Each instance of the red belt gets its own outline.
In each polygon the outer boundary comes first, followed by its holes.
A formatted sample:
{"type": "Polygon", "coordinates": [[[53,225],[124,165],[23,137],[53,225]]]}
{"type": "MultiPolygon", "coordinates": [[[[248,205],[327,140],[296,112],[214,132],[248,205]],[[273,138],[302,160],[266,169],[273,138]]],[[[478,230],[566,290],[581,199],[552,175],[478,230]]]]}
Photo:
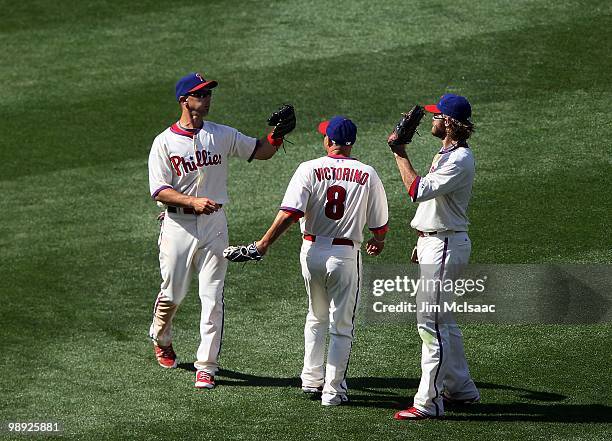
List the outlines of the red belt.
{"type": "MultiPolygon", "coordinates": [[[[344,238],[335,238],[331,241],[333,245],[341,245],[354,246],[354,244],[352,240],[344,238]]],[[[306,241],[316,242],[316,236],[314,235],[305,234],[303,237],[306,241]]]]}
{"type": "MultiPolygon", "coordinates": [[[[168,206],[166,210],[170,213],[177,213],[181,212],[184,214],[196,214],[195,210],[191,208],[187,207],[184,208],[172,206],[168,206]]],[[[219,208],[222,208],[223,204],[218,204],[219,208]]]]}

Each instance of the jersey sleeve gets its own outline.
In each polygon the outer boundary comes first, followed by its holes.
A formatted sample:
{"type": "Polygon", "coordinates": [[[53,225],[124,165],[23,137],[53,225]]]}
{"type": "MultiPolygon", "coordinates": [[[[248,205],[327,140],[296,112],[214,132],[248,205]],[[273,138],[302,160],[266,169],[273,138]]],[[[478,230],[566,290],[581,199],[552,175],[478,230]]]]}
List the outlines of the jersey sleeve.
{"type": "Polygon", "coordinates": [[[423,202],[451,192],[460,187],[464,182],[467,176],[467,171],[462,167],[454,163],[448,163],[443,165],[439,168],[423,177],[418,176],[412,184],[409,190],[409,194],[413,202],[423,202]]]}
{"type": "Polygon", "coordinates": [[[291,213],[294,218],[298,219],[304,216],[311,193],[311,185],[307,168],[302,163],[298,168],[290,181],[280,207],[280,210],[291,213]]]}
{"type": "Polygon", "coordinates": [[[384,232],[388,231],[388,206],[386,194],[382,182],[376,172],[373,172],[371,180],[371,187],[368,195],[367,206],[367,213],[366,217],[368,228],[373,232],[384,232]]]}
{"type": "Polygon", "coordinates": [[[252,137],[246,136],[237,130],[233,129],[229,135],[229,140],[230,144],[229,155],[232,156],[237,157],[248,160],[249,162],[253,159],[256,149],[257,143],[257,139],[252,137]]]}
{"type": "Polygon", "coordinates": [[[172,188],[172,179],[173,175],[170,161],[166,153],[163,142],[159,137],[154,140],[150,153],[148,161],[150,195],[154,200],[160,192],[165,189],[172,188]]]}

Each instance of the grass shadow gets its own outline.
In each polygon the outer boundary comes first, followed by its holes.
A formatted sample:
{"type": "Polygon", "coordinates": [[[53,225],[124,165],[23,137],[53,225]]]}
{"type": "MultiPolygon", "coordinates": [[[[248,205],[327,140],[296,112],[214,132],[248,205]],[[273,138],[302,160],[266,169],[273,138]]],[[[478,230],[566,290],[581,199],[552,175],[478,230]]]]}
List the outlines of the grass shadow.
{"type": "MultiPolygon", "coordinates": [[[[585,405],[563,404],[558,402],[568,399],[566,395],[486,382],[478,382],[477,386],[482,390],[501,391],[512,392],[514,402],[498,403],[483,403],[446,409],[445,420],[478,421],[493,421],[510,422],[514,421],[570,423],[612,423],[612,407],[600,404],[589,404],[585,405]],[[527,402],[529,401],[539,401],[540,403],[527,402]]],[[[418,386],[419,380],[414,378],[384,377],[356,377],[348,379],[350,391],[350,401],[347,406],[392,409],[399,409],[410,407],[412,394],[418,386]],[[401,391],[393,393],[392,389],[401,391]]],[[[300,388],[301,383],[300,377],[272,377],[243,373],[225,369],[218,371],[216,382],[220,386],[300,388]]],[[[195,371],[192,363],[181,363],[177,368],[189,371],[195,371]]],[[[308,397],[313,400],[318,400],[318,395],[308,397]]]]}
{"type": "Polygon", "coordinates": [[[590,404],[582,405],[551,403],[544,404],[513,402],[515,403],[480,403],[452,411],[444,417],[448,420],[475,421],[488,421],[511,422],[515,421],[530,422],[575,423],[612,423],[612,407],[600,404],[590,404]]]}

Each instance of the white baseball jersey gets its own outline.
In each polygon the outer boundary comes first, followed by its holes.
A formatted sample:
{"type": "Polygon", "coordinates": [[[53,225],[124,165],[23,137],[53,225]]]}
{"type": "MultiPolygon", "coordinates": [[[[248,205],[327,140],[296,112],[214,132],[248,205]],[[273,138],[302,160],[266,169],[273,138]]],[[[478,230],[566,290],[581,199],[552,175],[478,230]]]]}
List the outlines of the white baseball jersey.
{"type": "Polygon", "coordinates": [[[446,231],[467,231],[469,222],[467,215],[468,204],[471,197],[475,171],[475,161],[471,149],[467,147],[456,147],[446,152],[442,151],[435,156],[429,172],[426,176],[416,178],[409,191],[412,201],[420,203],[410,226],[423,232],[446,231]]]}
{"type": "Polygon", "coordinates": [[[301,218],[300,223],[302,233],[333,238],[347,238],[359,243],[363,242],[363,229],[366,224],[373,231],[386,231],[388,222],[388,209],[386,195],[383,185],[374,168],[355,159],[337,155],[330,155],[300,164],[289,184],[280,208],[282,210],[290,212],[301,218]]]}
{"type": "MultiPolygon", "coordinates": [[[[150,336],[158,344],[165,346],[172,344],[172,316],[164,316],[160,304],[180,305],[188,290],[195,272],[198,277],[202,311],[200,325],[201,341],[194,366],[214,375],[218,367],[218,359],[223,331],[223,292],[227,261],[223,256],[223,251],[228,245],[227,220],[223,209],[206,216],[180,213],[167,213],[162,226],[159,243],[160,250],[159,257],[162,281],[155,305],[153,322],[150,328],[150,336]]],[[[251,160],[255,153],[256,139],[244,135],[233,128],[205,121],[201,130],[184,130],[176,123],[157,136],[153,143],[149,158],[149,172],[150,194],[154,199],[162,190],[170,188],[190,196],[207,197],[221,204],[228,204],[227,186],[228,156],[234,156],[251,160]]]]}
{"type": "Polygon", "coordinates": [[[185,130],[175,123],[155,138],[149,156],[149,176],[150,194],[154,199],[162,189],[171,188],[183,194],[211,199],[220,204],[227,204],[229,200],[227,191],[228,157],[233,155],[251,161],[255,153],[256,139],[245,135],[233,128],[204,120],[202,130],[185,130]]]}

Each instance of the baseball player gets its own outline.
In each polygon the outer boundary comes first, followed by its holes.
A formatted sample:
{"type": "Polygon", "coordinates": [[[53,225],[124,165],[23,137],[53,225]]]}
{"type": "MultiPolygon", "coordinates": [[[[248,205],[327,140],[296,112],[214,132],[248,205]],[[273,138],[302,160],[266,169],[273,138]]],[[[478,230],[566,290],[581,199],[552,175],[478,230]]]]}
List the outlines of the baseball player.
{"type": "MultiPolygon", "coordinates": [[[[455,279],[468,262],[471,250],[471,243],[467,232],[469,223],[467,213],[475,172],[474,156],[466,141],[474,130],[471,119],[471,105],[465,97],[449,94],[442,97],[437,105],[424,106],[426,111],[433,113],[432,134],[442,140],[442,148],[435,156],[428,174],[420,177],[414,169],[403,145],[392,147],[402,180],[413,202],[420,203],[410,226],[418,231],[418,239],[416,253],[422,277],[428,280],[446,281],[455,279]]],[[[412,407],[395,413],[395,419],[415,420],[440,417],[444,414],[444,404],[467,404],[479,401],[479,392],[470,376],[464,353],[462,334],[451,314],[434,311],[426,311],[417,315],[418,331],[422,340],[421,379],[412,407]]],[[[423,284],[417,293],[417,309],[421,309],[419,305],[440,305],[443,299],[448,301],[453,293],[443,292],[442,283],[434,284],[423,284]]]]}
{"type": "Polygon", "coordinates": [[[347,401],[346,373],[354,334],[355,316],[359,294],[361,275],[360,247],[363,240],[363,230],[366,223],[373,235],[368,241],[366,247],[368,254],[377,255],[383,250],[385,237],[388,227],[388,210],[386,196],[381,180],[374,169],[349,156],[356,139],[357,128],[351,120],[341,115],[319,124],[319,132],[324,135],[323,143],[327,156],[302,163],[291,179],[275,221],[263,237],[249,246],[231,247],[226,250],[226,257],[233,261],[258,260],[267,252],[269,246],[291,225],[299,219],[303,238],[300,259],[309,305],[305,328],[305,352],[303,369],[301,374],[302,388],[305,393],[321,393],[321,404],[328,406],[338,405],[347,401]],[[329,344],[325,366],[325,342],[329,328],[329,344]]]}
{"type": "Polygon", "coordinates": [[[153,143],[148,161],[150,192],[152,198],[166,207],[159,239],[159,258],[162,282],[155,304],[150,333],[158,363],[165,368],[176,368],[178,359],[172,345],[172,320],[188,289],[194,273],[198,277],[201,306],[200,332],[201,342],[197,351],[195,387],[211,389],[215,386],[214,376],[217,370],[223,330],[224,307],[223,292],[227,263],[222,254],[228,243],[227,220],[223,208],[229,201],[227,191],[228,157],[236,157],[249,161],[255,159],[266,160],[272,157],[283,142],[283,137],[295,127],[295,115],[292,107],[267,135],[258,140],[244,135],[233,128],[205,120],[209,112],[213,89],[218,85],[217,81],[207,79],[199,73],[189,73],[176,83],[176,97],[181,110],[180,119],[157,136],[153,143]]]}

